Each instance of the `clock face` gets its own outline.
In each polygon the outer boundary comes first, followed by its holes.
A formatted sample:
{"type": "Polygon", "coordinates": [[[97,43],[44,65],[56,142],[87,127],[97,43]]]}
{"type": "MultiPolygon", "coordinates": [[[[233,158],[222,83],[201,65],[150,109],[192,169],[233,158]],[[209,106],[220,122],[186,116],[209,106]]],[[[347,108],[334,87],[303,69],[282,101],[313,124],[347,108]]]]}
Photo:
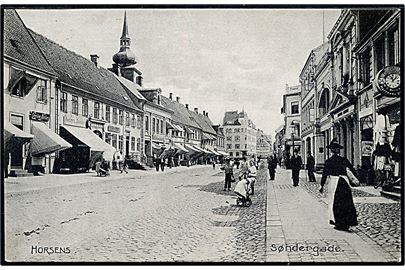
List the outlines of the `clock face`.
{"type": "Polygon", "coordinates": [[[388,87],[392,89],[398,88],[400,85],[400,78],[399,74],[395,74],[396,73],[392,74],[388,74],[385,79],[385,83],[387,86],[388,87]]]}
{"type": "Polygon", "coordinates": [[[400,68],[396,66],[390,66],[383,69],[377,74],[376,83],[377,88],[383,95],[391,97],[399,97],[401,92],[401,88],[400,87],[401,85],[400,68]]]}

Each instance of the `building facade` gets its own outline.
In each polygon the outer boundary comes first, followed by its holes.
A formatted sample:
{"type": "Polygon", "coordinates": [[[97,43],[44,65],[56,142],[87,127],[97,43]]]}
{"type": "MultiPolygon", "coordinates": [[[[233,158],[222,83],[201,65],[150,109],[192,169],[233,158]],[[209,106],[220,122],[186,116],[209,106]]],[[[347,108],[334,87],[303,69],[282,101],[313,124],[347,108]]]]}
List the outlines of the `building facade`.
{"type": "Polygon", "coordinates": [[[244,156],[256,156],[256,141],[257,131],[256,127],[251,119],[249,119],[247,113],[243,111],[239,113],[236,111],[225,112],[223,124],[225,140],[225,145],[227,153],[232,157],[237,158],[241,158],[244,156]]]}

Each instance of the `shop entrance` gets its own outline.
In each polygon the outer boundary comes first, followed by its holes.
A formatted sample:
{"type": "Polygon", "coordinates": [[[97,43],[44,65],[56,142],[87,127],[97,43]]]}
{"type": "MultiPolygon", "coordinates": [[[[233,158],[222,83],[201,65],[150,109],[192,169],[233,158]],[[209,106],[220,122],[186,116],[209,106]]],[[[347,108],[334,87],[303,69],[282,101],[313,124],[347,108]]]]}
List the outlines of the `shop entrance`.
{"type": "Polygon", "coordinates": [[[129,158],[130,142],[130,136],[126,136],[125,147],[125,152],[126,158],[129,158]]]}
{"type": "Polygon", "coordinates": [[[12,145],[11,150],[11,169],[21,169],[23,166],[23,144],[14,142],[12,145]]]}

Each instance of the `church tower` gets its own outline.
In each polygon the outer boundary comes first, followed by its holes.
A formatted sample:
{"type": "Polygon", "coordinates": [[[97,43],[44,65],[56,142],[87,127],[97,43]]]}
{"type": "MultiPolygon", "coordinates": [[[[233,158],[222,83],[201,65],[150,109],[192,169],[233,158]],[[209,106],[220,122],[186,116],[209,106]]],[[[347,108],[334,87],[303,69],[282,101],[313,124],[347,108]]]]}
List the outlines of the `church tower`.
{"type": "Polygon", "coordinates": [[[135,54],[131,51],[130,47],[131,43],[131,39],[129,36],[127,21],[126,10],[124,13],[124,18],[122,32],[120,39],[120,48],[118,52],[112,56],[113,63],[112,68],[108,70],[113,72],[117,75],[125,78],[142,86],[142,72],[138,70],[135,66],[137,60],[135,54]]]}

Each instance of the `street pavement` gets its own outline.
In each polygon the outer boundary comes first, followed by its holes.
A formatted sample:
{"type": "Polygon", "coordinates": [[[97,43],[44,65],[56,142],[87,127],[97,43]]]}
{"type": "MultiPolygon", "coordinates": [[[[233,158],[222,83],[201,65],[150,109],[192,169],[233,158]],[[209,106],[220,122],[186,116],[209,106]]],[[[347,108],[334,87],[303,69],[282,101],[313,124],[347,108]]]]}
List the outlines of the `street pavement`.
{"type": "Polygon", "coordinates": [[[336,231],[328,223],[326,196],[318,193],[319,184],[308,183],[302,170],[300,187],[293,188],[290,171],[278,169],[275,181],[268,181],[268,173],[264,163],[259,170],[251,207],[235,206],[236,197],[232,191],[223,191],[224,177],[223,172],[210,166],[177,167],[160,172],[152,171],[131,171],[127,174],[113,171],[111,177],[96,177],[94,173],[74,175],[46,175],[38,177],[10,178],[5,181],[5,211],[6,261],[101,262],[273,262],[387,262],[398,261],[400,254],[400,203],[382,197],[376,191],[365,188],[353,191],[359,218],[359,226],[353,228],[353,233],[336,231]]]}
{"type": "Polygon", "coordinates": [[[306,171],[300,171],[300,187],[292,187],[291,172],[283,169],[278,169],[275,181],[270,181],[268,185],[267,202],[267,261],[274,261],[295,263],[296,262],[399,262],[401,253],[400,203],[380,196],[368,187],[353,188],[353,194],[359,222],[359,226],[352,227],[352,232],[337,231],[329,224],[327,198],[327,193],[319,194],[320,179],[319,175],[316,183],[309,183],[305,175],[306,171]]]}

